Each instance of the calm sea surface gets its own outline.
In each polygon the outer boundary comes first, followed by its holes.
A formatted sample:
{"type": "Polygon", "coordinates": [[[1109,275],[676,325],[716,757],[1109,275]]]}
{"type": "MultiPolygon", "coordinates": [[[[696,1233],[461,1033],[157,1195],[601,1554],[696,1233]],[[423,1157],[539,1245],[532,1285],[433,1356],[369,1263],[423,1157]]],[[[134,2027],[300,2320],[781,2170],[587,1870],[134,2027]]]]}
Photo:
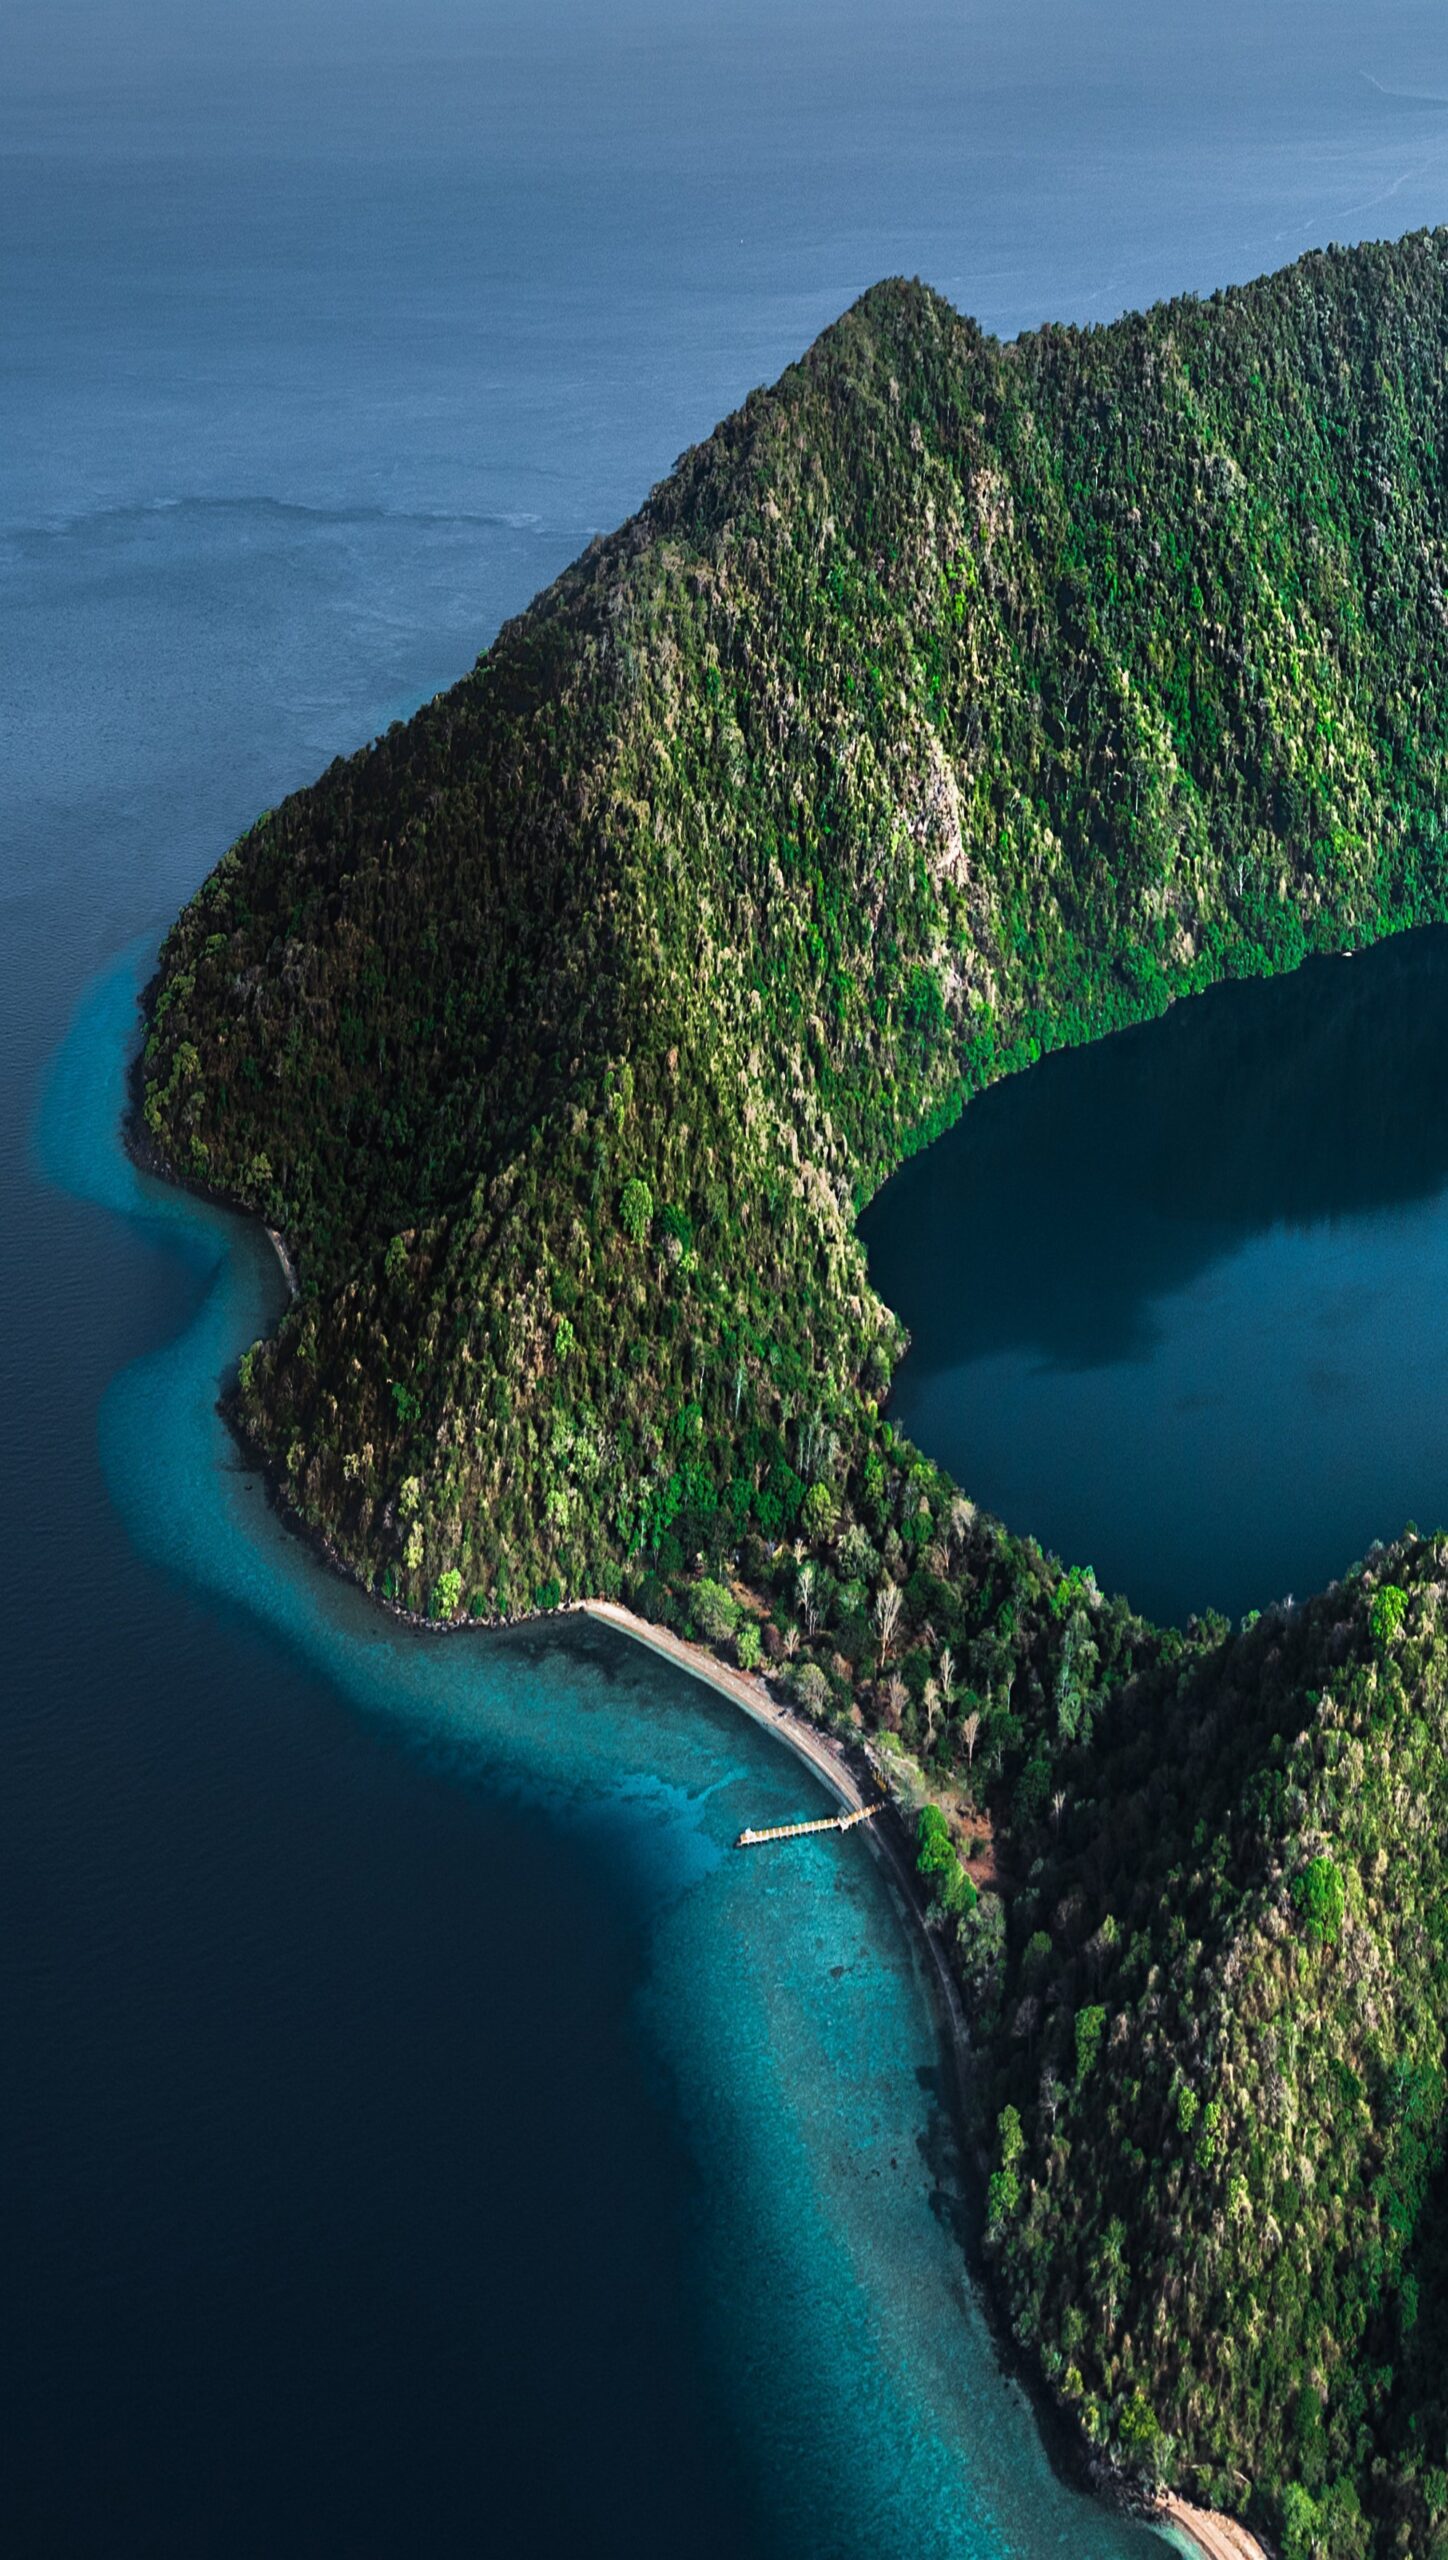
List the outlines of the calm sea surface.
{"type": "MultiPolygon", "coordinates": [[[[879,273],[916,270],[1000,331],[1250,275],[1316,241],[1400,228],[1448,212],[1448,49],[1436,9],[1320,0],[818,5],[290,0],[14,0],[0,31],[0,1178],[6,1620],[0,1736],[0,2173],[9,2314],[0,2328],[0,2547],[31,2560],[401,2560],[401,2554],[922,2554],[922,2560],[1126,2560],[1160,2546],[1082,2502],[1051,2473],[1026,2403],[998,2372],[959,2235],[969,2218],[915,1960],[858,1841],[747,1863],[726,1853],[740,1822],[804,1809],[811,1782],[703,1693],[614,1641],[402,1639],[314,1569],[269,1518],[211,1411],[219,1372],[272,1309],[277,1276],[254,1236],[137,1181],[114,1142],[135,987],[168,917],[254,811],[450,679],[534,590],[879,273]]],[[[1259,1251],[1300,1254],[1309,1293],[1342,1217],[1436,1189],[1429,1112],[1405,1109],[1402,1166],[1372,1198],[1345,1144],[1342,1189],[1292,1191],[1297,1141],[1259,1148],[1189,1083],[1207,1204],[1185,1256],[1160,1238],[1181,1203],[1141,1200],[1134,1272],[1103,1269],[1077,1192],[1082,1337],[1027,1289],[1035,1329],[961,1331],[963,1359],[1086,1374],[1111,1335],[1128,1363],[1170,1298],[1259,1251]],[[1203,1130],[1266,1170],[1253,1198],[1204,1160],[1203,1130]]],[[[999,1485],[978,1417],[965,1480],[1149,1600],[1153,1575],[1120,1512],[1120,1556],[1042,1472],[999,1485]]],[[[1433,1493],[1380,1434],[1324,1540],[1349,1550],[1433,1493]]],[[[1036,1262],[1015,1186],[987,1170],[1003,1270],[1036,1262]]],[[[1236,1335],[1283,1436],[1298,1412],[1243,1318],[1236,1335]]],[[[1231,1591],[1318,1569],[1246,1541],[1231,1591]]],[[[1053,1087],[1043,1075],[1023,1144],[1050,1162],[1053,1087]]],[[[1310,1010],[1284,992],[1276,1044],[1311,1038],[1310,1010]]],[[[1105,1064],[1101,1110],[1132,1112],[1131,1073],[1105,1064]]],[[[1439,1001],[1430,964],[1389,1005],[1439,1001]]],[[[1399,1359],[1381,1390],[1411,1406],[1399,1359]]]]}

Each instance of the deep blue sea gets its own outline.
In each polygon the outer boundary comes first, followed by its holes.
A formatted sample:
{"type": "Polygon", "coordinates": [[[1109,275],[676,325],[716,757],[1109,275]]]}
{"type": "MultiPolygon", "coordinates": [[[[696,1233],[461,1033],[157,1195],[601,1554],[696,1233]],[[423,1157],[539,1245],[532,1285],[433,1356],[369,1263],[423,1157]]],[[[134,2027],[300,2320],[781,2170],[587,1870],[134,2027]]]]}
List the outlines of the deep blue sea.
{"type": "Polygon", "coordinates": [[[257,1236],[137,1179],[115,1141],[135,990],[169,916],[255,811],[451,679],[528,596],[878,274],[917,271],[998,331],[1249,276],[1317,241],[1398,229],[1448,213],[1448,37],[1428,0],[984,0],[770,0],[351,0],[11,0],[0,23],[0,1177],[6,1619],[0,1735],[0,2176],[8,2312],[0,2330],[0,2549],[28,2560],[388,2560],[433,2555],[1129,2560],[1161,2546],[1064,2486],[991,2346],[962,2238],[971,2221],[924,1983],[868,1853],[846,1839],[755,1862],[727,1853],[740,1822],[807,1809],[811,1781],[730,1711],[618,1640],[421,1640],[387,1628],[280,1532],[213,1415],[218,1375],[273,1308],[278,1275],[257,1236]]]}

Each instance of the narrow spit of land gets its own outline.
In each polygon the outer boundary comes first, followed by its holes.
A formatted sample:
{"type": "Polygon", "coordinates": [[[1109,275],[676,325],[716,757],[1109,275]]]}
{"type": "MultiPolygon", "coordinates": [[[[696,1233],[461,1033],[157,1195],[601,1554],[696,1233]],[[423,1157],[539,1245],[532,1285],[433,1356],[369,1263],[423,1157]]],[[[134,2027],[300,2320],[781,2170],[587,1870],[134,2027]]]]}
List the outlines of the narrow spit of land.
{"type": "MultiPolygon", "coordinates": [[[[639,1617],[623,1605],[603,1600],[585,1600],[569,1604],[567,1611],[607,1623],[737,1704],[757,1723],[772,1732],[823,1780],[847,1810],[858,1813],[868,1809],[865,1793],[839,1746],[807,1723],[798,1713],[772,1696],[762,1680],[724,1664],[705,1649],[639,1617]]],[[[970,2050],[968,2030],[956,1981],[935,1933],[925,1919],[901,1855],[889,1832],[874,1823],[860,1825],[872,1851],[892,1870],[908,1908],[915,1914],[940,1997],[955,2072],[958,2102],[964,2111],[970,2050]]],[[[1157,2518],[1188,2539],[1207,2560],[1267,2560],[1260,2542],[1236,2520],[1169,2495],[1161,2500],[1157,2518]]]]}

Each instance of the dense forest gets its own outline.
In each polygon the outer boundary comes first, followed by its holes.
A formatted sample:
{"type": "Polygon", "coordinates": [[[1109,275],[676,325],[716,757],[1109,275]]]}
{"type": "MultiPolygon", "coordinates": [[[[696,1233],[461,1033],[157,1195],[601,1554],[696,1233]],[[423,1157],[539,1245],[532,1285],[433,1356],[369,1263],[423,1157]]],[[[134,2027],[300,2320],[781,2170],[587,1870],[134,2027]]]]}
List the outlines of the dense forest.
{"type": "Polygon", "coordinates": [[[1443,1766],[1448,1550],[1412,1535],[1303,1608],[1161,1631],[973,1506],[882,1413],[902,1336],[869,1287],[854,1217],[888,1172],[995,1078],[1233,973],[1268,973],[1448,912],[1448,234],[1309,258],[1265,282],[1113,323],[996,343],[918,284],[879,285],[517,619],[452,690],[264,817],[220,863],[164,944],[139,1080],[144,1130],[167,1166],[286,1231],[302,1284],[277,1333],[241,1361],[234,1414],[296,1515],[380,1597],[438,1621],[502,1621],[586,1592],[621,1597],[782,1681],[805,1712],[874,1741],[921,1815],[921,1862],[971,1996],[994,2148],[988,2240],[1017,2331],[1105,2458],[1263,2516],[1289,2554],[1448,2554],[1443,1766]]]}

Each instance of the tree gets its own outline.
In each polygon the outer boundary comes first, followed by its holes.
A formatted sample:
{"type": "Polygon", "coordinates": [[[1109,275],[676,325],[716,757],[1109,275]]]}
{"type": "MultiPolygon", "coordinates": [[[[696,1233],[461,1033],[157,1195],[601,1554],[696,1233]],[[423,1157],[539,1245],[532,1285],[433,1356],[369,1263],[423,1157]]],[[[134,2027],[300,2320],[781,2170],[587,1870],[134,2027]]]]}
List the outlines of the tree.
{"type": "Polygon", "coordinates": [[[939,1807],[928,1802],[920,1811],[917,1823],[917,1869],[923,1876],[932,1877],[944,1873],[957,1861],[947,1822],[939,1807]]]}
{"type": "Polygon", "coordinates": [[[849,1525],[842,1535],[838,1550],[839,1569],[844,1579],[866,1581],[879,1566],[879,1556],[864,1527],[857,1522],[849,1525]]]}
{"type": "Polygon", "coordinates": [[[463,1583],[461,1572],[453,1566],[445,1570],[439,1577],[433,1591],[430,1612],[434,1618],[449,1619],[455,1615],[460,1605],[463,1583]]]}
{"type": "Polygon", "coordinates": [[[1312,2560],[1319,2547],[1319,2515],[1316,2503],[1299,2483],[1290,2483],[1284,2494],[1282,2511],[1284,2560],[1312,2560]]]}
{"type": "Polygon", "coordinates": [[[1117,2303],[1126,2278],[1125,2227],[1119,2218],[1113,2217],[1109,2222],[1091,2268],[1093,2283],[1104,2314],[1107,2332],[1114,2326],[1117,2303]]]}
{"type": "Polygon", "coordinates": [[[936,1882],[935,1897],[942,1916],[961,1922],[976,1909],[979,1899],[975,1884],[956,1855],[951,1870],[936,1882]]]}
{"type": "Polygon", "coordinates": [[[806,1661],[794,1677],[795,1694],[804,1710],[815,1720],[819,1720],[828,1708],[831,1694],[826,1676],[814,1661],[806,1661]]]}
{"type": "Polygon", "coordinates": [[[694,1587],[691,1597],[691,1608],[695,1626],[708,1641],[718,1643],[726,1642],[736,1631],[740,1615],[739,1604],[725,1586],[705,1576],[694,1587]]]}
{"type": "Polygon", "coordinates": [[[1091,2005],[1077,2012],[1074,2028],[1077,2086],[1086,2080],[1094,2066],[1101,2048],[1106,2022],[1105,2006],[1091,2005]]]}
{"type": "Polygon", "coordinates": [[[1407,1606],[1407,1593],[1400,1587],[1388,1582],[1375,1595],[1369,1610],[1370,1633],[1374,1647],[1380,1658],[1384,1656],[1400,1629],[1407,1606]]]}
{"type": "Polygon", "coordinates": [[[1342,1875],[1331,1858],[1321,1854],[1314,1857],[1292,1882],[1292,1899],[1304,1922],[1304,1931],[1310,1943],[1319,1946],[1331,1946],[1340,1934],[1346,1906],[1346,1890],[1342,1875]]]}
{"type": "Polygon", "coordinates": [[[1138,2457],[1150,2454],[1156,2446],[1160,2435],[1160,2429],[1150,2404],[1139,2386],[1132,2394],[1122,2411],[1118,2423],[1118,2434],[1123,2447],[1138,2457]]]}
{"type": "Polygon", "coordinates": [[[807,1559],[799,1564],[796,1576],[796,1593],[809,1636],[813,1637],[819,1625],[819,1608],[816,1587],[816,1572],[813,1563],[807,1559]]]}
{"type": "Polygon", "coordinates": [[[878,1641],[878,1667],[882,1668],[899,1623],[903,1596],[899,1585],[887,1578],[880,1585],[876,1593],[873,1606],[873,1618],[878,1641]]]}
{"type": "Polygon", "coordinates": [[[653,1216],[653,1197],[649,1184],[635,1175],[624,1185],[619,1206],[620,1223],[632,1242],[639,1245],[647,1239],[653,1216]]]}
{"type": "Polygon", "coordinates": [[[990,2174],[987,2193],[987,2239],[998,2241],[1004,2228],[1016,2214],[1020,2199],[1019,2175],[1013,2167],[1003,2167],[990,2174]]]}

